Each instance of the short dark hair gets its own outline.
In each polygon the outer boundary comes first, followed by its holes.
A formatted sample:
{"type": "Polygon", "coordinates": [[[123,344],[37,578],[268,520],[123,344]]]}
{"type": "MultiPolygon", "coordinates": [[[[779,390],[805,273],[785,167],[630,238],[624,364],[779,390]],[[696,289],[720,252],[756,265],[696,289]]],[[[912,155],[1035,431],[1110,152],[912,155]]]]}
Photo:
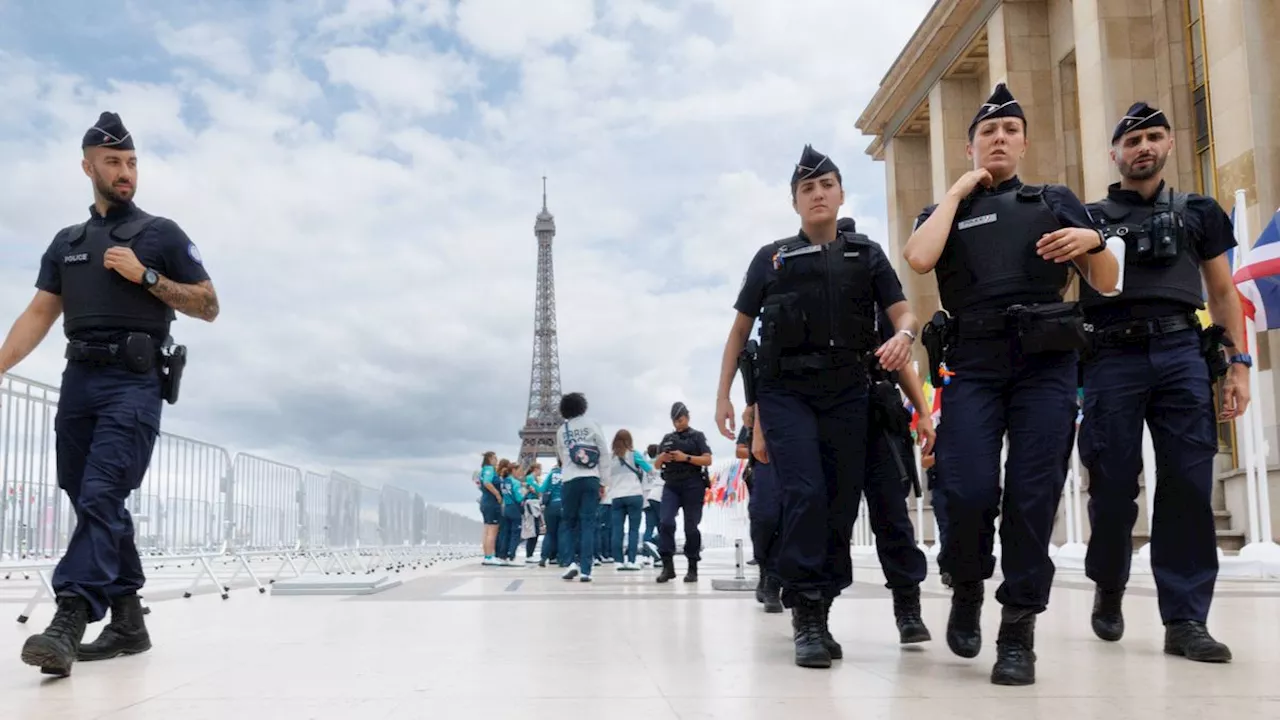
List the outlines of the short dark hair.
{"type": "Polygon", "coordinates": [[[560,403],[560,413],[563,418],[567,420],[573,419],[581,416],[585,414],[588,408],[588,401],[582,393],[574,392],[563,396],[560,403]]]}
{"type": "Polygon", "coordinates": [[[651,458],[656,458],[658,451],[658,444],[649,444],[646,450],[646,454],[651,458]]]}

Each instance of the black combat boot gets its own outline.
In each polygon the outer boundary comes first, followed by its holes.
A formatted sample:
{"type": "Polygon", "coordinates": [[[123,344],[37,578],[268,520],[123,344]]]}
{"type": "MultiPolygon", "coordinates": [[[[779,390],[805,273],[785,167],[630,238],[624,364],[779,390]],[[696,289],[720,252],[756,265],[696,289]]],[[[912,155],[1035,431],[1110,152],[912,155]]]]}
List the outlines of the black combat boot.
{"type": "Polygon", "coordinates": [[[931,640],[931,634],[923,621],[920,600],[920,587],[916,585],[906,588],[896,588],[892,590],[896,623],[899,630],[901,644],[912,644],[931,640]]]}
{"type": "Polygon", "coordinates": [[[1194,661],[1210,663],[1229,663],[1232,659],[1232,654],[1228,646],[1215,640],[1208,632],[1204,623],[1190,620],[1180,620],[1167,623],[1165,627],[1166,633],[1164,650],[1166,654],[1181,656],[1194,661]]]}
{"type": "Polygon", "coordinates": [[[992,671],[991,680],[992,684],[1013,686],[1030,685],[1035,683],[1035,671],[1034,634],[1036,613],[1030,609],[1005,606],[1002,611],[1002,620],[997,639],[997,659],[992,671]]]}
{"type": "Polygon", "coordinates": [[[140,598],[134,595],[114,599],[111,606],[111,620],[94,642],[80,645],[78,661],[93,661],[109,659],[122,655],[131,655],[145,652],[151,648],[151,642],[144,621],[140,598]]]}
{"type": "Polygon", "coordinates": [[[823,603],[823,619],[822,630],[824,643],[833,660],[842,659],[843,656],[842,647],[834,638],[830,632],[829,627],[829,618],[830,610],[833,604],[833,598],[824,598],[823,603]]]}
{"type": "Polygon", "coordinates": [[[665,583],[676,578],[674,566],[674,555],[664,554],[660,556],[662,564],[662,571],[655,580],[659,583],[665,583]]]}
{"type": "Polygon", "coordinates": [[[763,573],[759,577],[755,592],[755,597],[758,603],[764,604],[765,600],[764,595],[765,581],[765,577],[763,573]]]}
{"type": "Polygon", "coordinates": [[[763,600],[765,613],[772,614],[782,613],[784,610],[780,597],[781,586],[778,580],[772,577],[765,577],[764,581],[763,600]]]}
{"type": "Polygon", "coordinates": [[[41,673],[62,677],[70,676],[72,666],[77,658],[77,652],[89,620],[89,607],[85,599],[77,597],[58,597],[57,610],[48,628],[43,633],[27,637],[21,652],[21,659],[25,664],[41,668],[41,673]]]}
{"type": "Polygon", "coordinates": [[[823,600],[817,593],[806,592],[797,594],[792,609],[792,619],[795,647],[795,664],[801,667],[812,668],[830,668],[832,663],[832,655],[825,641],[825,612],[823,600]]]}
{"type": "Polygon", "coordinates": [[[1091,619],[1092,628],[1096,636],[1107,641],[1117,641],[1121,639],[1124,633],[1125,626],[1122,611],[1122,601],[1124,590],[1105,590],[1099,587],[1095,591],[1094,602],[1091,619]]]}
{"type": "Polygon", "coordinates": [[[947,626],[946,637],[949,648],[957,655],[964,658],[972,658],[978,655],[982,646],[981,629],[981,610],[984,599],[984,586],[982,581],[974,582],[956,582],[953,587],[952,606],[947,626]]]}
{"type": "Polygon", "coordinates": [[[698,580],[698,572],[697,568],[698,564],[698,560],[689,559],[688,562],[688,569],[686,574],[682,580],[686,583],[696,583],[698,580]]]}

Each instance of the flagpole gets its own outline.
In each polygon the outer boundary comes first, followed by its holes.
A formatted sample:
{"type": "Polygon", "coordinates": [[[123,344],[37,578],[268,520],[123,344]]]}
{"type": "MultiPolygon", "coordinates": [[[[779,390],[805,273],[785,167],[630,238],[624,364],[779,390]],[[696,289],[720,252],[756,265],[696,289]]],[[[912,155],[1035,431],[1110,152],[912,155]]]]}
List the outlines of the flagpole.
{"type": "MultiPolygon", "coordinates": [[[[1258,399],[1254,398],[1243,413],[1237,428],[1242,426],[1246,457],[1246,485],[1251,531],[1250,541],[1240,552],[1240,557],[1262,561],[1270,566],[1280,565],[1280,545],[1275,544],[1271,531],[1267,465],[1268,447],[1262,425],[1262,417],[1258,399]]],[[[1247,265],[1253,244],[1247,213],[1247,195],[1245,189],[1236,189],[1235,194],[1235,233],[1238,245],[1236,254],[1239,268],[1247,265]]],[[[1245,316],[1244,321],[1246,350],[1257,356],[1260,342],[1255,321],[1245,316]]],[[[1259,370],[1256,363],[1248,371],[1251,393],[1259,387],[1259,370]]],[[[1264,574],[1269,574],[1270,567],[1264,567],[1264,574]]]]}

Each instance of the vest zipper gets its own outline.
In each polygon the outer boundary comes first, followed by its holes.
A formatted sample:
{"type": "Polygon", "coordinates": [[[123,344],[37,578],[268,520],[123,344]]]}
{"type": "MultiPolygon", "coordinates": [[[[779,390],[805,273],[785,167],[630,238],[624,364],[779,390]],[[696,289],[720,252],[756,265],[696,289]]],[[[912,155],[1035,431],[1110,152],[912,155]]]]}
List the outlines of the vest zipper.
{"type": "Polygon", "coordinates": [[[834,300],[835,294],[832,288],[832,279],[829,256],[827,252],[831,243],[827,243],[822,246],[824,265],[824,270],[827,282],[827,290],[828,296],[827,303],[829,319],[829,348],[835,348],[834,338],[836,331],[834,300]]]}

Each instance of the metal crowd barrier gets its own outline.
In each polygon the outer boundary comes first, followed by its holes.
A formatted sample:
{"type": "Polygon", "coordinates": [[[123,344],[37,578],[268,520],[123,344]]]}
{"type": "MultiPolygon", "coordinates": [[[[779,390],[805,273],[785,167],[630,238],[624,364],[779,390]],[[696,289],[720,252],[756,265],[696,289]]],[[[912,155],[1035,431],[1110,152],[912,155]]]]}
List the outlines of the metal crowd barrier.
{"type": "MultiPolygon", "coordinates": [[[[297,576],[313,567],[325,573],[373,572],[382,567],[397,570],[438,557],[470,553],[482,537],[482,523],[425,502],[420,495],[392,485],[373,488],[337,471],[321,473],[161,431],[142,487],[126,503],[136,525],[136,542],[147,566],[156,569],[186,567],[194,576],[184,595],[189,596],[206,580],[225,598],[242,572],[250,584],[265,593],[263,564],[275,568],[267,584],[286,572],[297,576]]],[[[51,595],[51,574],[76,526],[75,509],[58,485],[55,448],[58,389],[9,374],[0,381],[0,578],[38,579],[40,586],[23,616],[24,620],[43,595],[51,595]]]]}

